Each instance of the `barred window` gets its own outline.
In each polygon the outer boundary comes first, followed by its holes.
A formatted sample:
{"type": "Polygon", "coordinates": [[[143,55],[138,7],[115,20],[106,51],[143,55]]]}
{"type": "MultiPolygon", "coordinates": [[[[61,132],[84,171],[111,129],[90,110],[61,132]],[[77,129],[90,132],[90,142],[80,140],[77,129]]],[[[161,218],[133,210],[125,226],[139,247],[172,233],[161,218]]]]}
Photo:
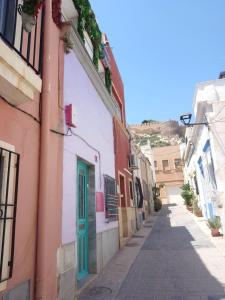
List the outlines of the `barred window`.
{"type": "Polygon", "coordinates": [[[14,251],[15,229],[16,212],[17,196],[18,184],[19,162],[19,154],[9,150],[0,147],[0,283],[8,279],[12,276],[13,262],[14,251]]]}
{"type": "Polygon", "coordinates": [[[111,177],[107,175],[104,175],[104,182],[105,200],[105,215],[109,222],[118,220],[118,198],[116,190],[116,180],[111,177]]]}

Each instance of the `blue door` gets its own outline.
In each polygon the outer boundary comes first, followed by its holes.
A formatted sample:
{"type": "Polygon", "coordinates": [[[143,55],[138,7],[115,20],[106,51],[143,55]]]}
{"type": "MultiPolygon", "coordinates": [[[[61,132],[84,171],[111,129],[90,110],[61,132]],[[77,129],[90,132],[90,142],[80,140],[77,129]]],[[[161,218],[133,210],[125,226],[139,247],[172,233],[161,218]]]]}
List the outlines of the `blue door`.
{"type": "Polygon", "coordinates": [[[77,168],[77,200],[78,198],[77,207],[77,256],[78,254],[77,261],[78,259],[77,268],[77,279],[79,280],[84,278],[88,273],[88,165],[81,161],[78,161],[77,168]]]}

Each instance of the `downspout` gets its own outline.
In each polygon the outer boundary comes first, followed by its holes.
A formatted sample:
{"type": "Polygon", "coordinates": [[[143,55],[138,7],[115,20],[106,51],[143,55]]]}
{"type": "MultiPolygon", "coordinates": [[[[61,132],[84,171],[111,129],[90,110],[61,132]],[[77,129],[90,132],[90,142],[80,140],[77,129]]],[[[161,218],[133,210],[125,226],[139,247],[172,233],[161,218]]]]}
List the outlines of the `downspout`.
{"type": "Polygon", "coordinates": [[[49,166],[50,144],[50,98],[51,84],[50,77],[51,53],[50,49],[51,37],[51,24],[52,20],[51,9],[51,0],[46,0],[45,3],[44,29],[43,50],[43,68],[41,104],[41,120],[40,141],[39,184],[38,218],[37,231],[37,246],[36,269],[35,299],[40,299],[47,300],[48,280],[48,245],[47,241],[48,237],[48,215],[51,208],[49,206],[49,172],[50,164],[49,166]]]}

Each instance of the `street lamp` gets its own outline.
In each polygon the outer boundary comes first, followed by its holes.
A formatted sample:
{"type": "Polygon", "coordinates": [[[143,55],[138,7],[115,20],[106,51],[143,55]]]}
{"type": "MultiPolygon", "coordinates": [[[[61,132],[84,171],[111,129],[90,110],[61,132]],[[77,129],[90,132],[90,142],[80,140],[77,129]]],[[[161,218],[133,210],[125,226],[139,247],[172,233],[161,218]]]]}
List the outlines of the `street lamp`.
{"type": "Polygon", "coordinates": [[[209,125],[208,122],[203,122],[193,123],[189,123],[191,122],[192,114],[190,113],[186,113],[180,116],[180,120],[184,125],[188,127],[192,127],[196,125],[204,125],[208,126],[209,125]]]}

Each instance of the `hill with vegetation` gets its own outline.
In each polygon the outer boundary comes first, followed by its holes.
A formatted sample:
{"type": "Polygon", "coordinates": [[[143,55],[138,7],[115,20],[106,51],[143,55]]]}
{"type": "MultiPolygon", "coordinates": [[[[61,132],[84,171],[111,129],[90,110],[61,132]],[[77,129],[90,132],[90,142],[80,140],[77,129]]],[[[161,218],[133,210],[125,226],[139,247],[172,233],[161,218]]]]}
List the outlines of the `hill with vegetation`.
{"type": "Polygon", "coordinates": [[[141,124],[131,125],[129,127],[131,133],[136,143],[140,145],[146,145],[150,140],[151,147],[161,147],[180,144],[184,141],[185,127],[181,125],[175,120],[171,120],[164,122],[159,122],[151,119],[149,120],[144,120],[141,124]]]}

